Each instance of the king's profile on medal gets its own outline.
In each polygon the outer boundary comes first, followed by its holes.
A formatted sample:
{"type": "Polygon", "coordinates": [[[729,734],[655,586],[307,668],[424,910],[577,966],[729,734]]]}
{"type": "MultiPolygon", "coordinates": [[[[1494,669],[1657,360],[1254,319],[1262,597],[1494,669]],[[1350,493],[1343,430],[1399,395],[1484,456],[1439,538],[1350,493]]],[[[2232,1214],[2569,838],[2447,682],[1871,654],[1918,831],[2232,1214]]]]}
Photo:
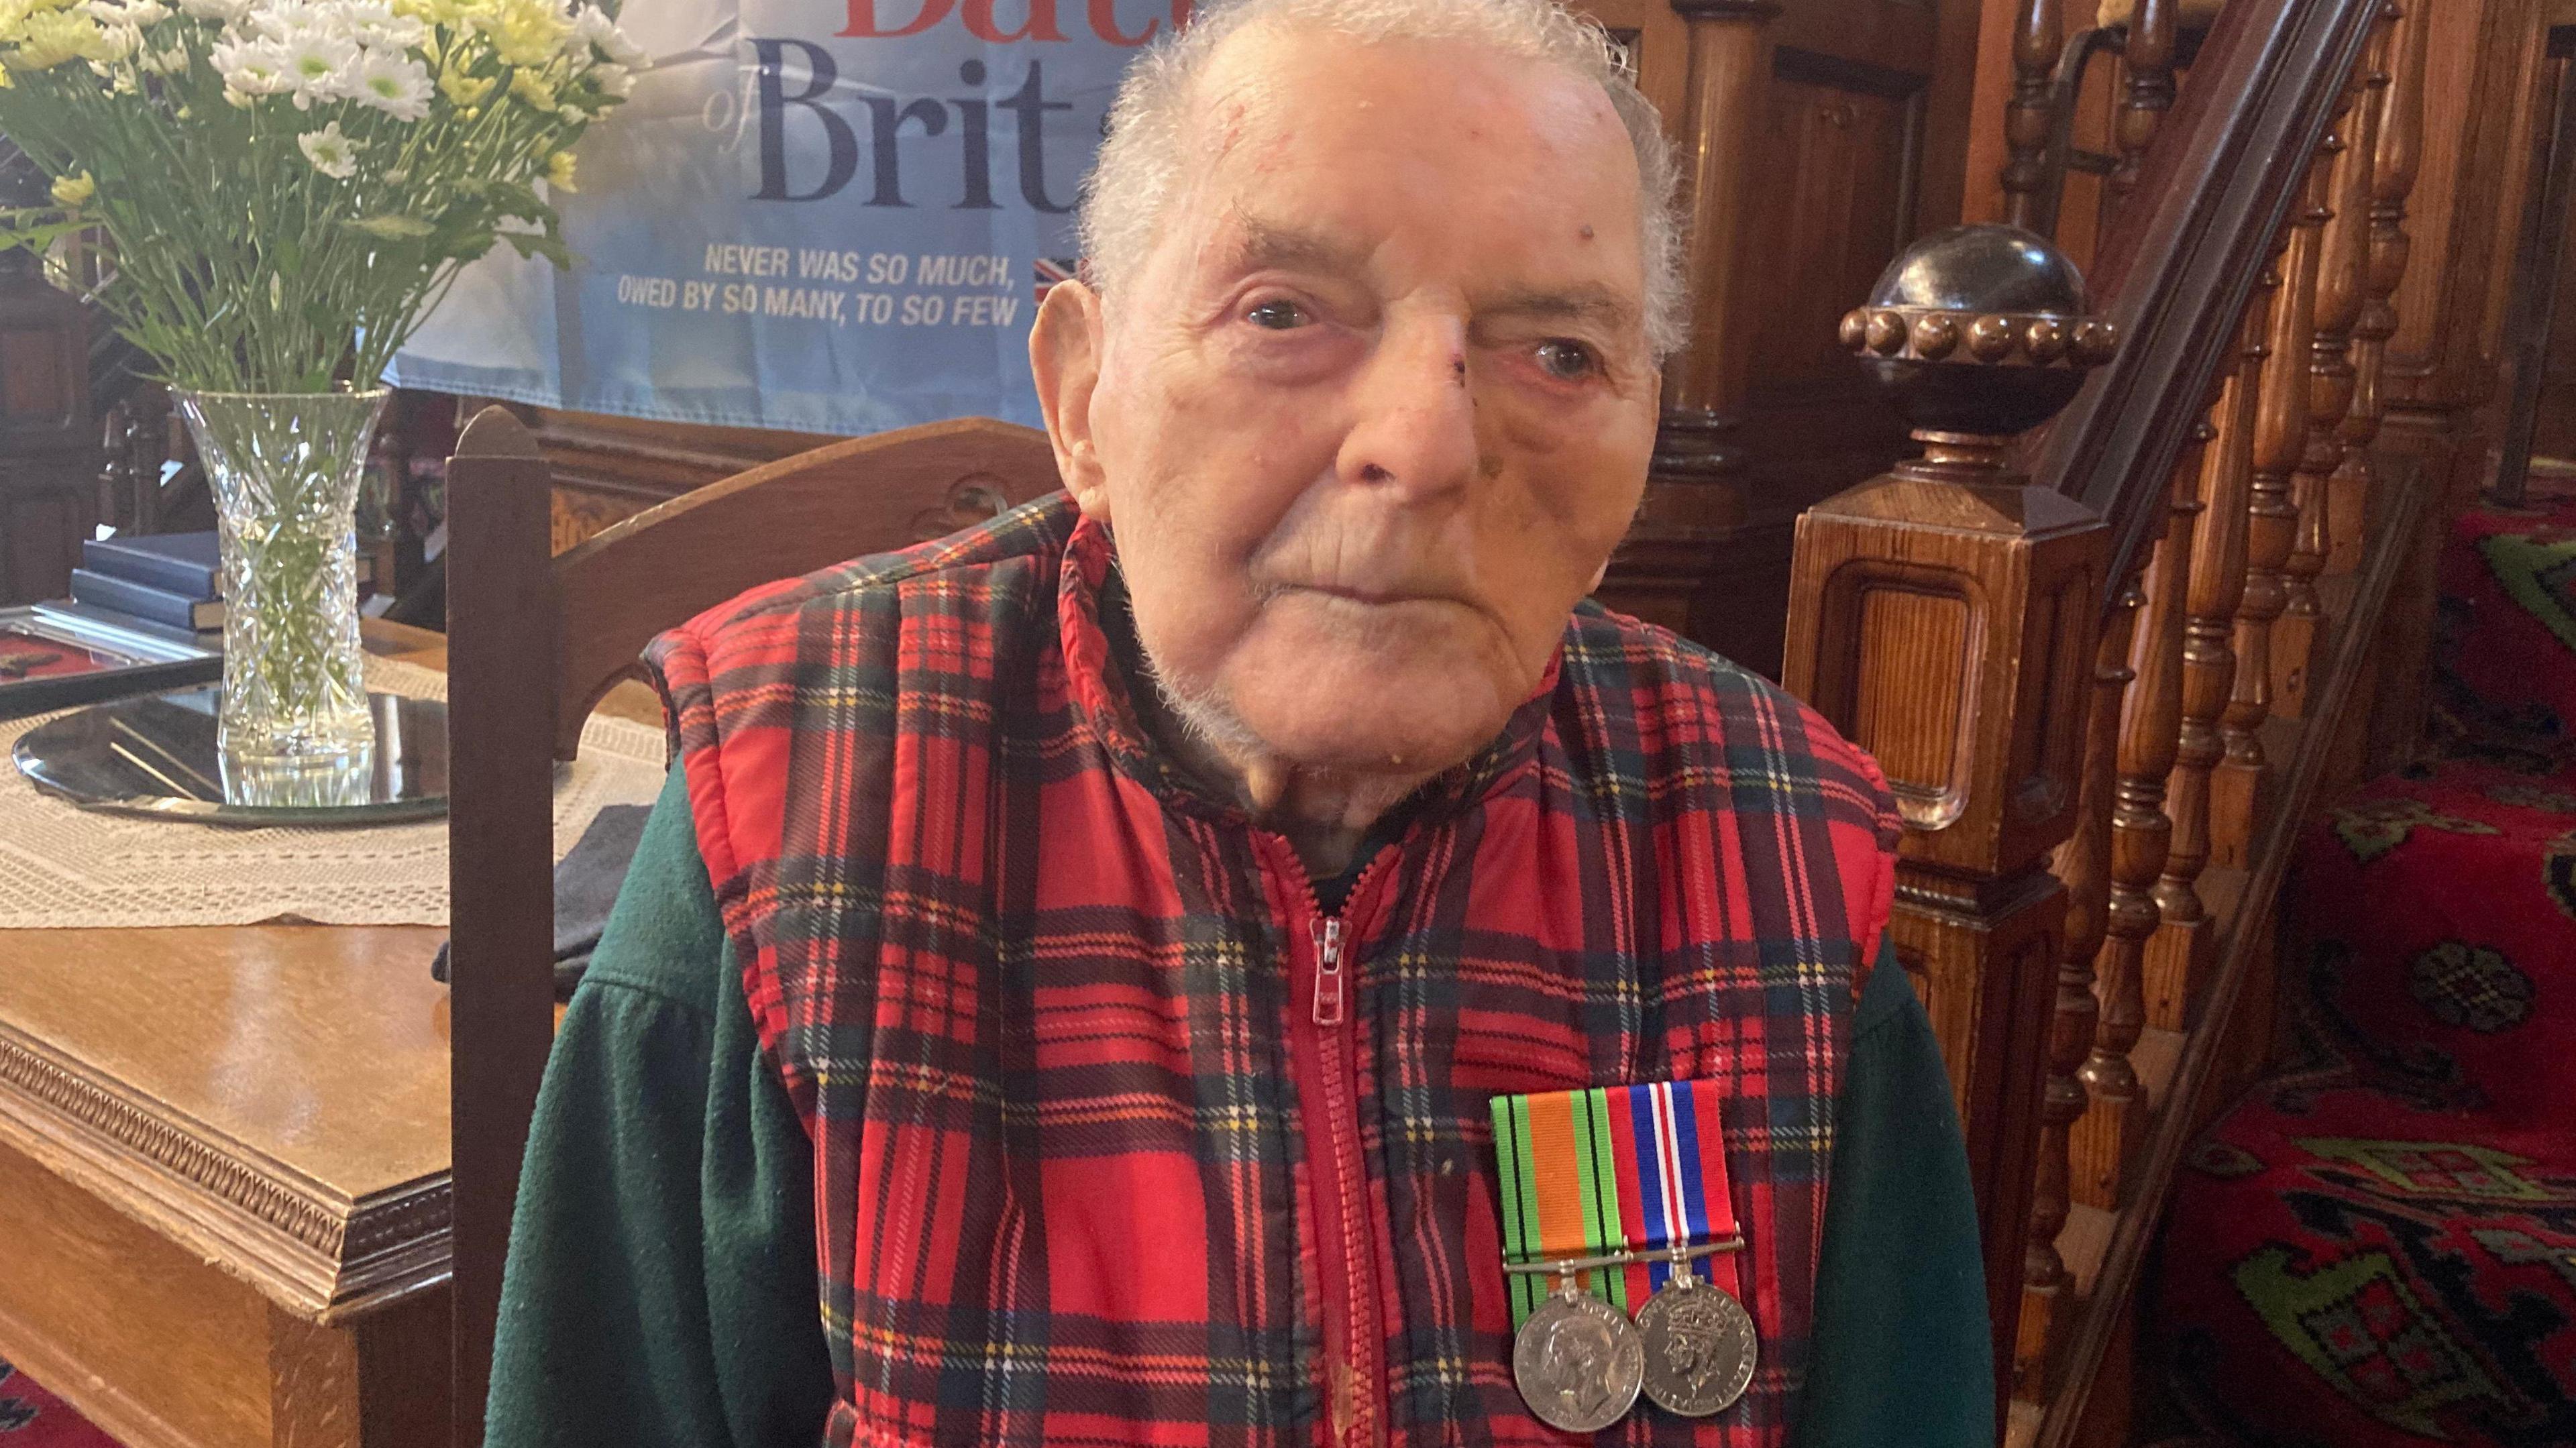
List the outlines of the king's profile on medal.
{"type": "Polygon", "coordinates": [[[1628,42],[1549,0],[1215,0],[1128,69],[1080,205],[1082,267],[1047,291],[1027,347],[1063,490],[962,534],[757,589],[663,636],[646,657],[671,714],[677,762],[548,1064],[522,1179],[487,1412],[492,1447],[632,1448],[1550,1445],[1587,1433],[1735,1448],[1988,1448],[1995,1438],[1985,1285],[1966,1160],[1931,1026],[1887,943],[1898,813],[1876,762],[1758,674],[1591,600],[1642,500],[1692,286],[1667,127],[1635,83],[1628,42]]]}

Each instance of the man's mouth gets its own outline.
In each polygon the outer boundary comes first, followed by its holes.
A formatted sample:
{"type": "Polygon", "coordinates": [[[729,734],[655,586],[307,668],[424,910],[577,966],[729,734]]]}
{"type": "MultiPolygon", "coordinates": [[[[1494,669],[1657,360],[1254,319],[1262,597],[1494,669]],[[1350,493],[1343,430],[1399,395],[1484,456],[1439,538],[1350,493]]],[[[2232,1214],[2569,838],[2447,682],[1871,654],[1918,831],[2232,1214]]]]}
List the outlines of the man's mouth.
{"type": "Polygon", "coordinates": [[[1411,603],[1463,603],[1453,592],[1412,587],[1378,587],[1342,584],[1297,584],[1286,586],[1282,591],[1311,593],[1358,605],[1385,607],[1411,603]]]}

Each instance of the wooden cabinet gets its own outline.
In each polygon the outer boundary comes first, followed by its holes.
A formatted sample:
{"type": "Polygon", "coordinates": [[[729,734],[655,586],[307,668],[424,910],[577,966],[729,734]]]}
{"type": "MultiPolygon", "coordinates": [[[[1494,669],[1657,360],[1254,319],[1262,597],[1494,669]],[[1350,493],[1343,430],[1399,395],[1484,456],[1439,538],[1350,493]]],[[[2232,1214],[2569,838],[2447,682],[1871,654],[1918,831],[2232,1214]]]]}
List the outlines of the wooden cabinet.
{"type": "Polygon", "coordinates": [[[33,258],[22,252],[0,250],[0,604],[24,603],[63,595],[82,542],[96,522],[97,433],[88,400],[88,326],[80,304],[44,281],[33,258]]]}

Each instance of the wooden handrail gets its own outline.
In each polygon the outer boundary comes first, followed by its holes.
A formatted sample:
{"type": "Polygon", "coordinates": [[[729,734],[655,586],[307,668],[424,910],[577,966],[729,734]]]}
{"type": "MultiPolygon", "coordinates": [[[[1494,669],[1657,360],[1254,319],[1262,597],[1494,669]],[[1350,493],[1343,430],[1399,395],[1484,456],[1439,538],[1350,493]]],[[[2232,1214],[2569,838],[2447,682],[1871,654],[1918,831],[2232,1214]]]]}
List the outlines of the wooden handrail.
{"type": "Polygon", "coordinates": [[[2302,180],[2360,58],[2385,0],[2232,0],[2198,51],[2190,76],[2142,161],[2132,203],[2096,258],[2090,280],[2096,308],[2114,321],[2127,341],[2032,447],[2027,457],[2032,477],[2086,503],[2111,527],[2111,578],[2125,577],[2145,545],[2163,528],[2169,478],[2199,422],[2266,253],[2300,194],[2302,180]]]}

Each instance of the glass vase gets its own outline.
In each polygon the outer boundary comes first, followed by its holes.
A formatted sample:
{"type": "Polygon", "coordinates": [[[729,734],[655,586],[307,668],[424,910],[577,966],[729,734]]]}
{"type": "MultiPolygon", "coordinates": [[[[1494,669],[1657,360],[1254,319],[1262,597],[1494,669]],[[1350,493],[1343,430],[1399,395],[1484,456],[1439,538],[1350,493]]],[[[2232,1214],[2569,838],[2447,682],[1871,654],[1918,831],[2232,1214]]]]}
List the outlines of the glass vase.
{"type": "Polygon", "coordinates": [[[226,614],[219,744],[227,797],[244,803],[329,804],[371,774],[374,733],[365,689],[357,604],[354,512],[373,432],[389,392],[380,388],[300,395],[179,391],[178,397],[216,504],[226,614]]]}

